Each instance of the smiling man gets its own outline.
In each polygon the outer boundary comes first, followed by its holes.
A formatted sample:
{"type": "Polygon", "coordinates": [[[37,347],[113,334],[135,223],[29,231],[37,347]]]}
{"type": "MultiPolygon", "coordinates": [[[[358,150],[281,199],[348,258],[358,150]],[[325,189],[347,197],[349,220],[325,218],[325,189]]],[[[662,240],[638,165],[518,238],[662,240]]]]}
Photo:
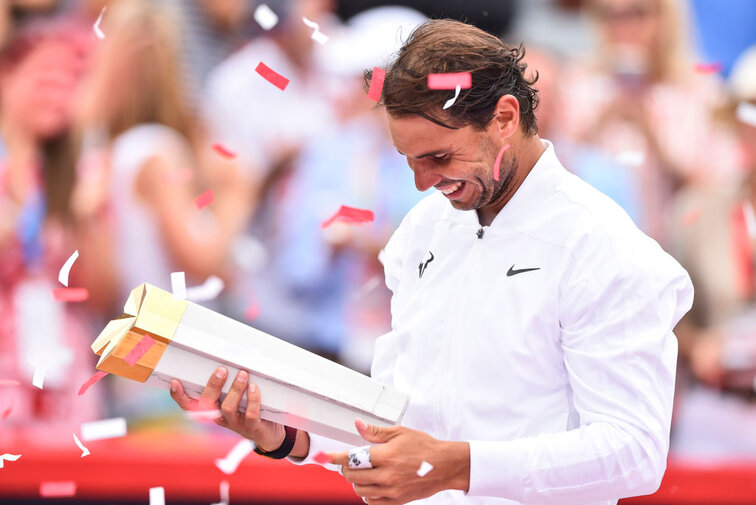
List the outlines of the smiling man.
{"type": "MultiPolygon", "coordinates": [[[[668,448],[677,348],[673,328],[692,303],[693,290],[687,273],[651,239],[642,234],[616,204],[568,172],[560,164],[550,142],[539,139],[534,114],[536,91],[525,77],[521,51],[470,25],[439,19],[417,27],[386,72],[381,103],[388,111],[388,123],[396,148],[406,157],[419,190],[438,189],[411,210],[382,253],[387,285],[392,291],[392,331],[377,340],[371,375],[412,395],[402,426],[379,429],[357,421],[357,429],[372,446],[353,450],[329,440],[259,420],[259,392],[242,371],[222,405],[222,424],[256,441],[260,452],[302,463],[330,461],[329,468],[339,468],[367,503],[386,505],[420,500],[424,503],[494,504],[531,503],[576,504],[615,503],[618,498],[654,492],[663,476],[668,448]],[[451,92],[427,89],[428,73],[471,72],[472,87],[462,92],[450,109],[442,109],[451,92]],[[236,411],[246,388],[251,407],[244,416],[236,411]],[[497,155],[508,146],[496,168],[497,155]]],[[[202,396],[215,403],[227,373],[220,368],[202,396]]],[[[174,397],[184,408],[192,406],[178,383],[174,383],[174,397]]]]}

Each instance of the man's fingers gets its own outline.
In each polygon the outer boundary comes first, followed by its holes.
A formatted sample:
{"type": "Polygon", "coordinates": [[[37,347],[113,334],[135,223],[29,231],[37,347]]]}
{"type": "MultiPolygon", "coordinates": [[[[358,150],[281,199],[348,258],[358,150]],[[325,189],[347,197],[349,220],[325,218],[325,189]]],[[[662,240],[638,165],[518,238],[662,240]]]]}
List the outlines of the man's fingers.
{"type": "Polygon", "coordinates": [[[348,452],[335,452],[333,453],[327,453],[327,455],[331,457],[331,463],[335,465],[342,465],[345,469],[348,468],[348,452]]]}
{"type": "Polygon", "coordinates": [[[370,486],[385,485],[386,470],[385,468],[363,469],[351,469],[347,467],[342,467],[344,476],[346,480],[354,485],[370,486]]]}
{"type": "Polygon", "coordinates": [[[221,405],[221,411],[228,420],[238,416],[239,412],[239,405],[247,386],[248,378],[248,373],[242,369],[238,373],[221,405]]]}
{"type": "Polygon", "coordinates": [[[214,408],[218,401],[222,391],[222,387],[228,375],[228,371],[223,367],[219,367],[209,379],[200,397],[200,407],[208,409],[214,408]]]}
{"type": "Polygon", "coordinates": [[[197,401],[189,397],[185,392],[181,384],[178,380],[174,379],[171,382],[170,390],[170,394],[173,399],[179,406],[181,408],[185,410],[196,410],[197,401]]]}
{"type": "Polygon", "coordinates": [[[249,383],[247,395],[247,403],[245,417],[248,421],[259,422],[259,416],[261,400],[259,389],[255,383],[249,383]]]}
{"type": "Polygon", "coordinates": [[[386,498],[384,495],[385,493],[382,487],[372,485],[353,485],[353,489],[358,496],[371,500],[386,498]]]}

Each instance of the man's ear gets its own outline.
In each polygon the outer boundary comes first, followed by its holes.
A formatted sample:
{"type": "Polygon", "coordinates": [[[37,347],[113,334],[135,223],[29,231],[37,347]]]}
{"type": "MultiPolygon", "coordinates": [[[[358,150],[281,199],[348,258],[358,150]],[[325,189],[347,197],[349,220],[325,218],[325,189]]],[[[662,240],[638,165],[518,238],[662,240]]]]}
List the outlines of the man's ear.
{"type": "Polygon", "coordinates": [[[520,110],[518,100],[511,93],[500,97],[497,102],[494,112],[495,114],[494,121],[498,130],[497,134],[501,137],[502,141],[505,141],[516,132],[519,126],[520,118],[520,110]]]}

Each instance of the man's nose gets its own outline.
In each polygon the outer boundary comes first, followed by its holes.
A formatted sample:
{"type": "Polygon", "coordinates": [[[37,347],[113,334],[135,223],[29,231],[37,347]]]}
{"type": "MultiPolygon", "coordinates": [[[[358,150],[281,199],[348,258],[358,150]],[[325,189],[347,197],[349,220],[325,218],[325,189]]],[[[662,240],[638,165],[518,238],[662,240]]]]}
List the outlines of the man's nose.
{"type": "Polygon", "coordinates": [[[437,175],[427,161],[423,160],[412,160],[408,159],[408,163],[414,174],[416,188],[422,192],[426,191],[442,180],[441,176],[437,175]]]}

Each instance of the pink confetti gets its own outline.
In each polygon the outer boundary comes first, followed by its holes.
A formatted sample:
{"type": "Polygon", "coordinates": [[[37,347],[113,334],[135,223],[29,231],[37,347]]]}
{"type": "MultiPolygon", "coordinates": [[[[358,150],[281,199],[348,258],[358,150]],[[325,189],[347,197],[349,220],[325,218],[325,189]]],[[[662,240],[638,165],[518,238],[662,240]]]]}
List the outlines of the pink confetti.
{"type": "Polygon", "coordinates": [[[11,405],[5,409],[0,417],[0,419],[5,419],[9,416],[12,411],[13,407],[13,405],[11,405]]]}
{"type": "Polygon", "coordinates": [[[368,93],[368,97],[377,102],[379,102],[381,97],[384,82],[385,78],[385,69],[378,67],[374,67],[369,87],[368,93]]]}
{"type": "Polygon", "coordinates": [[[493,170],[494,180],[499,181],[500,172],[500,168],[503,156],[504,153],[510,148],[510,144],[507,144],[501,148],[496,157],[493,170]]]}
{"type": "Polygon", "coordinates": [[[55,301],[72,302],[81,302],[87,300],[89,297],[89,291],[85,288],[56,288],[52,290],[55,301]]]}
{"type": "Polygon", "coordinates": [[[251,321],[255,319],[259,316],[260,311],[260,307],[256,302],[252,302],[244,311],[244,316],[247,321],[251,321]]]}
{"type": "Polygon", "coordinates": [[[229,159],[233,159],[237,157],[237,153],[229,149],[220,143],[212,143],[212,149],[217,153],[223,157],[229,159]]]}
{"type": "Polygon", "coordinates": [[[19,386],[20,384],[21,383],[17,380],[9,379],[0,379],[0,387],[7,386],[19,386]]]}
{"type": "Polygon", "coordinates": [[[186,411],[185,414],[187,418],[198,421],[212,421],[220,418],[224,416],[221,411],[217,409],[212,409],[210,410],[204,410],[186,411]]]}
{"type": "Polygon", "coordinates": [[[151,349],[155,342],[149,335],[145,335],[125,357],[124,359],[130,366],[134,366],[138,361],[140,359],[151,349]]]}
{"type": "Polygon", "coordinates": [[[451,90],[455,90],[458,86],[462,89],[469,89],[472,85],[472,78],[470,72],[460,72],[456,73],[432,73],[428,75],[428,89],[451,90]]]}
{"type": "Polygon", "coordinates": [[[313,460],[318,463],[321,464],[325,464],[330,463],[333,461],[332,457],[327,454],[323,452],[319,452],[313,456],[313,460]]]}
{"type": "Polygon", "coordinates": [[[694,65],[694,69],[697,73],[706,74],[710,74],[719,73],[723,68],[721,62],[713,62],[709,63],[697,63],[694,65]]]}
{"type": "Polygon", "coordinates": [[[215,199],[213,190],[207,190],[195,199],[195,203],[198,209],[200,210],[204,208],[213,203],[215,199]]]}
{"type": "Polygon", "coordinates": [[[273,70],[264,64],[265,63],[260,62],[256,68],[255,71],[265,79],[272,84],[282,90],[285,90],[288,85],[290,80],[284,77],[273,70]]]}
{"type": "Polygon", "coordinates": [[[350,223],[365,223],[374,221],[374,214],[371,210],[361,209],[351,207],[342,205],[335,214],[321,224],[321,228],[326,228],[331,225],[334,221],[339,220],[350,223]]]}
{"type": "Polygon", "coordinates": [[[166,173],[162,174],[161,180],[165,183],[170,184],[179,184],[188,182],[192,180],[194,176],[194,172],[188,168],[183,170],[177,171],[173,171],[166,173]]]}
{"type": "Polygon", "coordinates": [[[108,374],[107,372],[102,371],[98,371],[83,383],[78,392],[79,396],[83,395],[89,388],[108,374]]]}
{"type": "Polygon", "coordinates": [[[76,495],[76,482],[72,481],[44,481],[40,483],[40,488],[39,492],[42,497],[68,497],[76,495]]]}

